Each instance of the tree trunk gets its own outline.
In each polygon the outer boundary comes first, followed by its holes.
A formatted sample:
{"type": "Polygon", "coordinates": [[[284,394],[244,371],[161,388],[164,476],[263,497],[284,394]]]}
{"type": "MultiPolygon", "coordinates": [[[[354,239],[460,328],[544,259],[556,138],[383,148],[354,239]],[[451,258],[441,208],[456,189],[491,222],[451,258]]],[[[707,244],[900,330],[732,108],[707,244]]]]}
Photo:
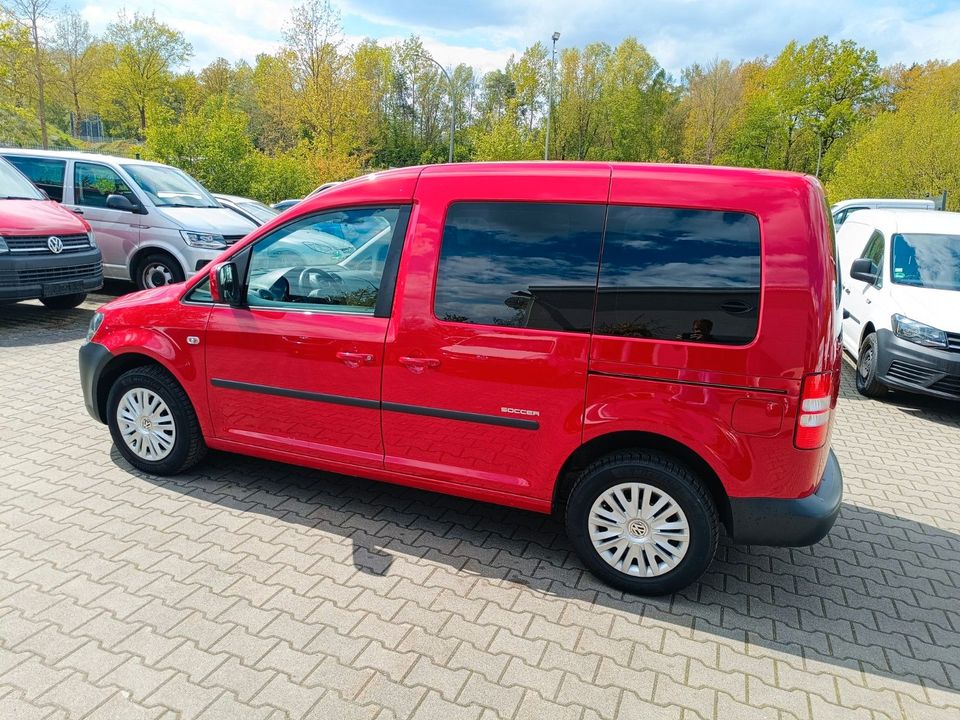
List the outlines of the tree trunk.
{"type": "Polygon", "coordinates": [[[36,18],[34,18],[32,29],[35,53],[35,69],[38,91],[38,115],[41,133],[41,144],[44,149],[48,149],[48,137],[46,117],[45,96],[43,73],[42,68],[42,58],[37,27],[36,18]]]}
{"type": "Polygon", "coordinates": [[[145,102],[138,105],[140,125],[140,130],[141,138],[145,138],[146,121],[145,110],[145,102]]]}

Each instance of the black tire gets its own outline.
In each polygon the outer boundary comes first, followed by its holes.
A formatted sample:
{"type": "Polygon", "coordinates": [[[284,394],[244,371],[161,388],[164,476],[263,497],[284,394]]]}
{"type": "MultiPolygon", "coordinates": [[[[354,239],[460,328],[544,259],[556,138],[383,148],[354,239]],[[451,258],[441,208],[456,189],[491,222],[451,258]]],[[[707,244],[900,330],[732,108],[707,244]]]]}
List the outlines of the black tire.
{"type": "MultiPolygon", "coordinates": [[[[717,547],[719,527],[717,510],[706,488],[688,469],[672,458],[654,452],[624,451],[601,458],[586,468],[573,488],[568,499],[565,521],[567,533],[577,553],[586,566],[604,582],[622,591],[639,595],[661,595],[676,592],[696,581],[710,565],[717,547]],[[682,511],[690,531],[686,552],[674,567],[658,575],[640,577],[641,557],[629,562],[629,570],[636,566],[637,574],[630,574],[612,566],[593,545],[590,536],[590,516],[595,502],[607,491],[622,483],[637,482],[650,486],[651,490],[665,493],[682,511]]],[[[680,517],[669,511],[656,517],[659,522],[680,517]]],[[[663,559],[655,557],[654,564],[660,565],[663,559]]],[[[663,551],[656,549],[653,555],[660,556],[663,551]]],[[[638,535],[631,535],[632,541],[636,544],[638,535]]],[[[646,535],[643,524],[639,530],[646,535]]],[[[650,548],[658,548],[653,542],[650,548]]]]}
{"type": "Polygon", "coordinates": [[[39,301],[45,306],[52,309],[62,310],[75,308],[82,304],[86,298],[86,293],[74,293],[72,294],[43,298],[39,301]]]}
{"type": "Polygon", "coordinates": [[[185,280],[185,273],[179,262],[171,255],[165,252],[158,251],[147,254],[137,262],[133,280],[140,290],[181,282],[185,280]]]}
{"type": "Polygon", "coordinates": [[[207,450],[195,411],[186,393],[174,377],[161,366],[149,365],[131,369],[120,376],[111,387],[107,401],[107,421],[114,444],[126,460],[137,469],[150,474],[164,476],[182,473],[202,460],[207,450]],[[175,437],[172,448],[166,456],[156,461],[140,457],[129,447],[123,437],[118,420],[118,406],[126,392],[141,387],[158,395],[167,406],[175,428],[175,437]]]}
{"type": "Polygon", "coordinates": [[[861,395],[871,398],[879,398],[888,394],[888,387],[877,378],[877,373],[879,354],[879,345],[876,333],[870,333],[864,339],[860,347],[857,361],[856,376],[856,389],[861,395]]]}

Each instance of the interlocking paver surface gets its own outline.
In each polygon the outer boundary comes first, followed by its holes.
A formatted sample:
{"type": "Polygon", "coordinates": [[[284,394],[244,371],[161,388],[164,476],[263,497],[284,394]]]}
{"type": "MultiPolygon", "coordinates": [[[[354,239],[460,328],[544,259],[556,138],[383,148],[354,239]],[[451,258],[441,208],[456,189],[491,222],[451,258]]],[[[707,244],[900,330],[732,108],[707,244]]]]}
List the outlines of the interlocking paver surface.
{"type": "Polygon", "coordinates": [[[610,591],[587,574],[572,554],[558,523],[547,517],[216,452],[192,474],[166,480],[135,473],[113,449],[106,429],[86,416],[78,384],[76,354],[93,309],[108,298],[97,295],[76,311],[51,312],[34,303],[0,307],[0,718],[268,718],[551,718],[918,718],[960,719],[960,405],[899,397],[878,403],[857,397],[848,368],[833,441],[845,473],[846,492],[841,516],[829,539],[810,549],[722,547],[703,581],[673,598],[641,599],[610,591]]]}

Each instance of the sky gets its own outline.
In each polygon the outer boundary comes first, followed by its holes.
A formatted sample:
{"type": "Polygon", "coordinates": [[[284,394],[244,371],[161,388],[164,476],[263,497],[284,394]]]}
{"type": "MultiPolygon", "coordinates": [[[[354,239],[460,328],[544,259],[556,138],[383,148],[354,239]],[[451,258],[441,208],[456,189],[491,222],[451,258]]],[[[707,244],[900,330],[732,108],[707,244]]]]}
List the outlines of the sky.
{"type": "MultiPolygon", "coordinates": [[[[735,61],[778,53],[791,38],[804,42],[824,33],[834,40],[848,38],[877,51],[881,64],[922,62],[931,59],[956,60],[960,55],[960,0],[833,0],[829,2],[801,0],[403,0],[333,0],[340,10],[347,43],[354,43],[367,36],[389,43],[417,33],[430,53],[447,67],[463,62],[485,72],[503,66],[508,58],[539,40],[549,46],[553,31],[561,32],[557,49],[600,41],[615,45],[625,37],[635,36],[673,76],[678,76],[682,68],[694,63],[707,63],[718,57],[735,61]]],[[[258,52],[272,52],[279,47],[284,23],[297,3],[274,0],[166,0],[163,4],[146,0],[67,0],[90,22],[92,31],[100,33],[122,9],[155,14],[158,19],[182,31],[195,50],[189,66],[197,71],[220,55],[232,61],[244,58],[251,62],[258,52]]]]}

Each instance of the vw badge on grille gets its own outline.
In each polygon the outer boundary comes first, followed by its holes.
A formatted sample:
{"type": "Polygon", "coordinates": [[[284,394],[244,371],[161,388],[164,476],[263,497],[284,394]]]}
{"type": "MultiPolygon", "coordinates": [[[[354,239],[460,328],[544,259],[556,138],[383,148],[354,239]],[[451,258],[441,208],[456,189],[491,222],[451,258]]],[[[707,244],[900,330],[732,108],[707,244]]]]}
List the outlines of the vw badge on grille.
{"type": "Polygon", "coordinates": [[[55,236],[50,236],[47,241],[47,245],[50,251],[55,254],[60,254],[63,250],[63,242],[59,237],[55,236]]]}

